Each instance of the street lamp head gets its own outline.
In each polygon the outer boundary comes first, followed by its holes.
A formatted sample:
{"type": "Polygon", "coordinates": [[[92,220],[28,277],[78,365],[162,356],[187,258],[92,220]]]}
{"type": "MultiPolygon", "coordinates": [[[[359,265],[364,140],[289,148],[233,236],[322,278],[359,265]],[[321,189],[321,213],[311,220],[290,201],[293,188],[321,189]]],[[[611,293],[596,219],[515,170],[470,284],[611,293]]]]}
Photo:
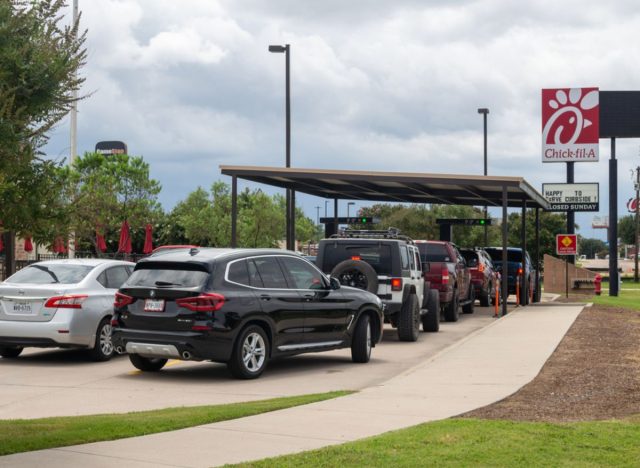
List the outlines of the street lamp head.
{"type": "Polygon", "coordinates": [[[278,45],[269,45],[268,50],[273,53],[282,53],[286,52],[286,46],[278,45]]]}
{"type": "Polygon", "coordinates": [[[485,115],[489,113],[489,109],[487,108],[478,108],[478,110],[477,110],[479,114],[485,114],[485,115]]]}

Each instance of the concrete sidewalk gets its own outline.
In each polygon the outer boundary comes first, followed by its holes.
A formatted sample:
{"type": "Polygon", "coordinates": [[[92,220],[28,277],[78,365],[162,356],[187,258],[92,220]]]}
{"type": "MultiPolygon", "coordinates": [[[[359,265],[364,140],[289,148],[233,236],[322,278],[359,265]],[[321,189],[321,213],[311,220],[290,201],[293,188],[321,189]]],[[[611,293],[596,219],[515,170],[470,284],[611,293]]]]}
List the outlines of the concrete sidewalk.
{"type": "Polygon", "coordinates": [[[560,342],[582,309],[582,305],[551,304],[521,308],[470,335],[432,358],[382,384],[349,396],[313,404],[245,418],[160,434],[0,457],[0,466],[33,467],[45,464],[50,468],[83,466],[100,467],[150,467],[154,466],[203,467],[246,461],[307,450],[354,440],[430,421],[451,417],[505,398],[533,379],[560,342]]]}

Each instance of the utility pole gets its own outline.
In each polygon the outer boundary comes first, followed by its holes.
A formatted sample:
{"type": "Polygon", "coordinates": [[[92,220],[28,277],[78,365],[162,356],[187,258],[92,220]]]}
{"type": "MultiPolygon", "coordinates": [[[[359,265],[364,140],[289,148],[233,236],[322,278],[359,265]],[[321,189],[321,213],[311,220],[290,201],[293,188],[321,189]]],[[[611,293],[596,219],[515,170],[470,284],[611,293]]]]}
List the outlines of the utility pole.
{"type": "MultiPolygon", "coordinates": [[[[72,166],[77,156],[77,102],[78,94],[77,90],[73,90],[72,94],[73,102],[70,114],[70,148],[71,146],[70,155],[70,164],[72,166]]],[[[68,258],[75,258],[75,232],[71,232],[69,237],[68,248],[68,258]]],[[[73,24],[73,28],[77,24],[78,18],[78,0],[73,0],[72,12],[73,24]]]]}
{"type": "Polygon", "coordinates": [[[634,269],[634,282],[638,283],[640,281],[638,268],[639,264],[639,259],[638,259],[640,243],[640,207],[638,201],[640,197],[640,166],[637,166],[635,172],[636,172],[635,189],[635,195],[636,199],[635,208],[635,234],[634,238],[635,242],[634,269]]]}

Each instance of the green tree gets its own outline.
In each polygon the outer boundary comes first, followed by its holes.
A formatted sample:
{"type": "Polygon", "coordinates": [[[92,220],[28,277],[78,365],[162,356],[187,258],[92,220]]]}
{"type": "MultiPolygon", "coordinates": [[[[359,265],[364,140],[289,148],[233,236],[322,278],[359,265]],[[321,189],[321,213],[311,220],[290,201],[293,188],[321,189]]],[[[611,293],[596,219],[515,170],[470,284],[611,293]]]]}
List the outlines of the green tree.
{"type": "Polygon", "coordinates": [[[596,255],[600,256],[604,253],[605,256],[607,251],[607,246],[605,242],[599,239],[591,238],[583,238],[579,235],[578,243],[578,247],[580,255],[585,255],[589,258],[595,258],[596,255]]]}
{"type": "Polygon", "coordinates": [[[6,229],[42,237],[51,230],[50,222],[65,217],[60,208],[62,182],[56,170],[57,163],[41,159],[39,149],[47,142],[47,132],[67,114],[75,101],[73,95],[85,80],[76,74],[84,64],[86,56],[84,45],[86,33],[78,34],[78,23],[68,26],[62,26],[63,17],[60,10],[65,6],[65,0],[5,0],[0,3],[0,143],[0,216],[6,229]]]}
{"type": "Polygon", "coordinates": [[[143,229],[147,223],[153,224],[162,217],[162,211],[156,197],[162,188],[157,181],[150,178],[149,165],[141,157],[121,154],[106,156],[96,153],[85,153],[85,155],[76,159],[71,167],[62,168],[62,171],[68,181],[68,229],[75,232],[76,237],[90,243],[95,247],[95,233],[96,229],[109,233],[118,232],[123,221],[127,220],[132,229],[143,229]]]}
{"type": "Polygon", "coordinates": [[[628,215],[624,216],[618,220],[618,235],[622,243],[630,245],[635,243],[635,215],[628,215]]]}
{"type": "MultiPolygon", "coordinates": [[[[555,235],[565,233],[567,223],[565,214],[541,211],[539,212],[540,218],[540,258],[542,259],[544,254],[555,255],[555,235]]],[[[508,241],[510,246],[518,247],[522,244],[521,231],[521,213],[510,213],[508,217],[508,241]]],[[[530,209],[526,211],[526,235],[527,249],[532,255],[535,245],[535,209],[530,209]]]]}

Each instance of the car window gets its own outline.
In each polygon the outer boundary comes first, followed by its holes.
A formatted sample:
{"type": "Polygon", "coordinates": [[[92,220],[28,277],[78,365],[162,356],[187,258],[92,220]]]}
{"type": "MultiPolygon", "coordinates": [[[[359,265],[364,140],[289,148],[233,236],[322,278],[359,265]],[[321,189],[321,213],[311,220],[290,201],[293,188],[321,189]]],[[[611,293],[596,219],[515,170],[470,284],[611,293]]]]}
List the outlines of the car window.
{"type": "Polygon", "coordinates": [[[265,287],[255,264],[253,260],[247,260],[247,267],[249,278],[249,284],[254,287],[261,288],[265,287]]]}
{"type": "Polygon", "coordinates": [[[478,255],[477,253],[473,251],[464,250],[460,252],[462,256],[463,256],[467,263],[468,267],[477,267],[478,265],[478,255]]]}
{"type": "Polygon", "coordinates": [[[229,281],[243,285],[250,285],[249,277],[246,260],[241,260],[239,261],[235,261],[229,264],[228,277],[227,277],[229,281]]]}
{"type": "Polygon", "coordinates": [[[33,264],[20,270],[6,280],[7,282],[14,283],[45,284],[53,284],[57,283],[64,284],[74,284],[83,280],[94,267],[89,265],[55,264],[33,264]]]}
{"type": "Polygon", "coordinates": [[[410,267],[409,262],[409,258],[406,246],[402,245],[401,247],[400,245],[400,250],[401,264],[402,270],[408,270],[410,267]]]}
{"type": "Polygon", "coordinates": [[[279,261],[293,283],[295,289],[320,289],[324,288],[324,282],[322,274],[315,268],[302,260],[291,257],[279,257],[279,261]]]}
{"type": "Polygon", "coordinates": [[[379,276],[387,276],[391,275],[392,270],[391,247],[387,244],[348,244],[337,242],[333,243],[328,243],[324,245],[324,252],[322,270],[325,272],[331,272],[336,265],[345,260],[361,260],[371,265],[379,276]]]}
{"type": "Polygon", "coordinates": [[[106,272],[104,270],[97,278],[97,280],[102,286],[106,288],[108,287],[107,282],[106,272]]]}
{"type": "Polygon", "coordinates": [[[109,268],[105,271],[106,275],[107,283],[107,287],[113,289],[119,289],[130,276],[127,270],[124,266],[118,266],[109,268]]]}
{"type": "Polygon", "coordinates": [[[414,256],[414,260],[416,264],[416,270],[421,271],[422,267],[420,258],[419,253],[417,249],[413,249],[414,256]]]}
{"type": "Polygon", "coordinates": [[[191,263],[149,262],[139,262],[136,267],[133,273],[126,282],[124,286],[135,287],[175,287],[192,288],[204,286],[209,276],[204,266],[191,263]]]}
{"type": "Polygon", "coordinates": [[[284,289],[288,288],[284,274],[277,261],[277,257],[259,257],[253,259],[261,278],[265,288],[271,288],[284,289]]]}
{"type": "Polygon", "coordinates": [[[435,243],[421,243],[417,245],[420,253],[422,261],[427,262],[450,262],[451,260],[448,249],[447,249],[445,244],[435,243]]]}
{"type": "Polygon", "coordinates": [[[413,250],[410,248],[408,248],[408,253],[410,264],[410,268],[412,271],[416,269],[415,262],[415,258],[413,254],[413,250]]]}

